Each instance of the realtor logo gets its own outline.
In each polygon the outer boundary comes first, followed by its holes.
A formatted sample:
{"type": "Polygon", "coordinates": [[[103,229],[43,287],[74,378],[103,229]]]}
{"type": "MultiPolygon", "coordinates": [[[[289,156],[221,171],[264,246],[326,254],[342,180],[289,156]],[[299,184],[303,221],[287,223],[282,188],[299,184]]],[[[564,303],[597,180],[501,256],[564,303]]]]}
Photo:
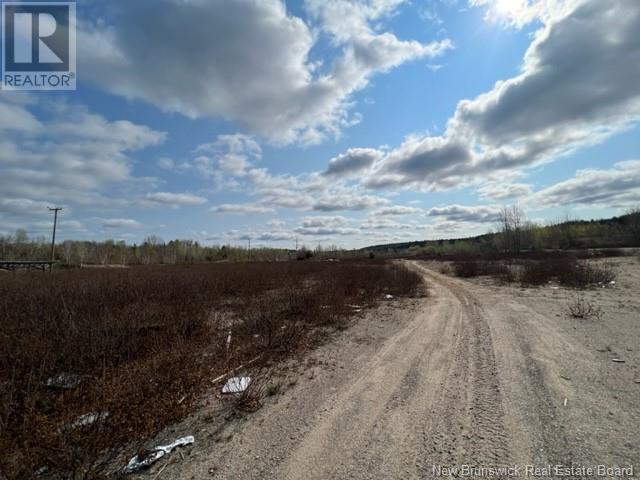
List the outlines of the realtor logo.
{"type": "Polygon", "coordinates": [[[2,50],[2,90],[76,90],[76,4],[72,2],[2,1],[2,12],[3,43],[2,50]]]}

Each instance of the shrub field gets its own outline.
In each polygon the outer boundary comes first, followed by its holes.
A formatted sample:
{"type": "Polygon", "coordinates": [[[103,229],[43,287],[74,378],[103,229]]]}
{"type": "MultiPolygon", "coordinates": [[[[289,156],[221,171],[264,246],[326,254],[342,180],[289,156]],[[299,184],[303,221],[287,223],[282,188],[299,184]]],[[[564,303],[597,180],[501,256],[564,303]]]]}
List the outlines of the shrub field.
{"type": "Polygon", "coordinates": [[[414,294],[420,286],[420,277],[402,266],[377,260],[340,262],[296,262],[139,267],[115,270],[71,270],[48,273],[17,273],[0,275],[0,479],[42,478],[100,478],[109,473],[107,466],[117,452],[128,449],[191,412],[205,390],[214,388],[211,380],[257,357],[260,364],[272,364],[318,342],[325,331],[348,320],[354,311],[353,305],[372,306],[387,294],[398,296],[414,294]]]}
{"type": "Polygon", "coordinates": [[[539,258],[531,259],[524,258],[501,260],[460,260],[452,263],[451,270],[454,275],[463,278],[469,278],[481,276],[489,276],[506,283],[518,282],[528,286],[537,286],[554,282],[567,287],[581,289],[608,283],[615,280],[616,274],[611,265],[598,263],[566,255],[553,255],[543,259],[539,258]]]}

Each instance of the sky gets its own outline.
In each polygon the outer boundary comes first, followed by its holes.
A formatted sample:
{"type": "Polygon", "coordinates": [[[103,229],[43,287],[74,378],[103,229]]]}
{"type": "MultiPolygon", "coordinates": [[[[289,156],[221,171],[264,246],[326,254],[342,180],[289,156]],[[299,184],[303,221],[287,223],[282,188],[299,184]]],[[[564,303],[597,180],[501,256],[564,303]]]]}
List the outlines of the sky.
{"type": "Polygon", "coordinates": [[[147,237],[192,239],[206,245],[227,244],[292,248],[298,245],[353,248],[375,244],[469,236],[494,229],[501,206],[519,204],[530,220],[545,223],[566,217],[590,219],[622,214],[640,203],[640,8],[639,0],[77,0],[77,91],[0,91],[0,235],[24,229],[32,236],[50,236],[52,219],[47,207],[61,206],[58,239],[119,240],[137,244],[147,237]]]}

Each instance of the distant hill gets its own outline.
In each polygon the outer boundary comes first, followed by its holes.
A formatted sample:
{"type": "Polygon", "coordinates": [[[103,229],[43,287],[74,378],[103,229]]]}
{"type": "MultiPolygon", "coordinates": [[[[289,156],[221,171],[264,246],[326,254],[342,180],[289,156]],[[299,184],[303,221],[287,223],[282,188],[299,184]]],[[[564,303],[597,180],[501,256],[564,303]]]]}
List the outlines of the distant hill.
{"type": "MultiPolygon", "coordinates": [[[[516,232],[520,237],[522,251],[531,251],[549,249],[621,248],[626,247],[640,247],[640,211],[621,216],[595,220],[571,220],[545,226],[541,226],[525,222],[516,232]]],[[[360,250],[376,254],[409,254],[432,253],[439,254],[469,252],[493,252],[502,250],[504,233],[488,233],[471,237],[418,241],[376,245],[366,247],[360,250]]]]}

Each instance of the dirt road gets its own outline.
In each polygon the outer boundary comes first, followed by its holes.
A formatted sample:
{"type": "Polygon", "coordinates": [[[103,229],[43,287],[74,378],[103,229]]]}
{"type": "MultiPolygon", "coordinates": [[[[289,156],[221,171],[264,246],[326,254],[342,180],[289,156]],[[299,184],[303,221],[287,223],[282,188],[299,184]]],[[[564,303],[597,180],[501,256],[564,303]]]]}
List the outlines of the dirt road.
{"type": "MultiPolygon", "coordinates": [[[[479,467],[518,466],[518,475],[525,478],[525,465],[544,466],[548,464],[630,466],[640,467],[638,440],[640,417],[637,349],[623,345],[626,363],[614,363],[610,357],[623,355],[611,349],[605,355],[596,348],[599,338],[590,343],[576,326],[537,306],[534,299],[518,298],[513,291],[503,294],[486,287],[443,276],[418,263],[411,265],[422,272],[430,288],[430,295],[400,310],[389,308],[359,322],[337,340],[315,352],[303,377],[245,421],[229,421],[222,430],[203,429],[196,437],[200,446],[190,459],[171,468],[170,478],[272,479],[420,479],[436,477],[437,466],[459,468],[466,464],[479,467]]],[[[538,478],[557,478],[542,470],[538,478]]],[[[637,340],[624,345],[637,345],[637,340]]]]}

